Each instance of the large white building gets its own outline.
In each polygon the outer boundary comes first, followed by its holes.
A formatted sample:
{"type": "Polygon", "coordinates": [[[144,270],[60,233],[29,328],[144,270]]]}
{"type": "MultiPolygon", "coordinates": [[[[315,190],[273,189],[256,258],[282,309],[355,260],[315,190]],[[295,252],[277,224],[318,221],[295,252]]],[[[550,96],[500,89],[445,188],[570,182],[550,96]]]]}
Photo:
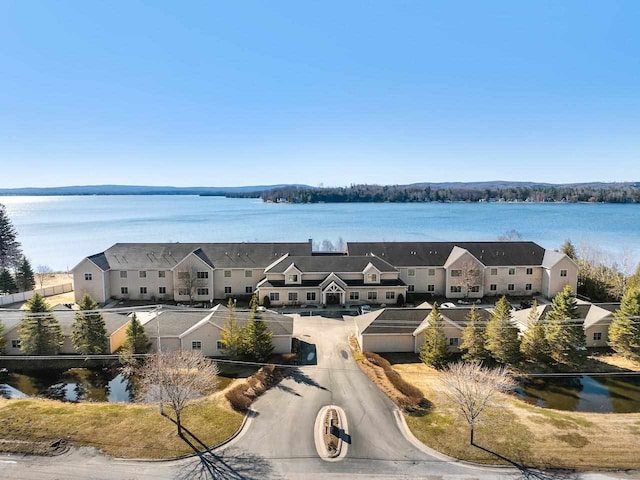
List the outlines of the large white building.
{"type": "Polygon", "coordinates": [[[577,291],[577,264],[563,253],[545,249],[531,242],[349,242],[345,252],[329,254],[312,251],[312,242],[299,243],[154,243],[116,244],[103,252],[84,258],[73,270],[76,301],[87,293],[100,303],[111,299],[194,301],[202,302],[257,293],[261,300],[267,295],[273,305],[296,304],[393,304],[400,295],[423,294],[451,298],[477,298],[503,295],[552,297],[567,285],[577,291]]]}

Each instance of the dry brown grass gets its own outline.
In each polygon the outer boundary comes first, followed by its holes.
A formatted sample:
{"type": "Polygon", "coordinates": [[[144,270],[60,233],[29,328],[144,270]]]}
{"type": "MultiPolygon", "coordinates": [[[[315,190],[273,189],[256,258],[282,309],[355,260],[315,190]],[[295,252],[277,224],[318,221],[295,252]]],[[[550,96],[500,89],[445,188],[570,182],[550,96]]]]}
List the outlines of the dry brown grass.
{"type": "MultiPolygon", "coordinates": [[[[509,395],[502,395],[502,406],[488,409],[482,423],[476,431],[476,443],[510,460],[527,466],[581,469],[640,469],[640,457],[634,452],[640,438],[640,414],[606,414],[559,411],[532,406],[509,395]]],[[[394,364],[394,368],[409,382],[420,388],[433,403],[433,407],[421,416],[406,415],[407,423],[416,437],[426,444],[454,457],[482,463],[506,463],[490,453],[469,445],[468,440],[468,427],[452,406],[448,404],[437,381],[437,371],[421,363],[394,364]]]]}
{"type": "MultiPolygon", "coordinates": [[[[191,448],[177,436],[175,425],[159,414],[157,406],[108,403],[66,403],[44,399],[10,400],[0,399],[0,438],[7,440],[23,440],[37,442],[46,442],[57,439],[68,439],[72,444],[94,446],[107,454],[119,457],[165,458],[191,453],[191,448]]],[[[232,435],[242,423],[243,416],[229,408],[220,396],[216,395],[196,402],[184,412],[183,424],[207,445],[215,445],[232,435]]]]}

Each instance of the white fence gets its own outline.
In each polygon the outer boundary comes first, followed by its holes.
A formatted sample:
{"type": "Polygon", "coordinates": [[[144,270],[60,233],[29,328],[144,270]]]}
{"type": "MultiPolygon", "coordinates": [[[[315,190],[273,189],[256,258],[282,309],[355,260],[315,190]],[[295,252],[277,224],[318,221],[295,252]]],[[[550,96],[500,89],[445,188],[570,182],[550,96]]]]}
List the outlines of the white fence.
{"type": "Polygon", "coordinates": [[[73,291],[73,286],[71,282],[66,284],[52,286],[44,288],[7,295],[0,295],[0,306],[29,300],[36,292],[45,297],[66,293],[73,291]]]}

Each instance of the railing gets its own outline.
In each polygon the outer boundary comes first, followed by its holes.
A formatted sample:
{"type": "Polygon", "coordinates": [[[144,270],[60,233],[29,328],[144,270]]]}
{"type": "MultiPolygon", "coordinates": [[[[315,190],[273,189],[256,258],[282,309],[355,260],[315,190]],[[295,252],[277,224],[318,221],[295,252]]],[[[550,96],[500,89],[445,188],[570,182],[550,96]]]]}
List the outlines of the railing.
{"type": "Polygon", "coordinates": [[[66,293],[73,291],[73,286],[71,282],[66,284],[59,285],[28,291],[7,295],[0,295],[0,306],[29,300],[36,292],[45,297],[66,293]]]}

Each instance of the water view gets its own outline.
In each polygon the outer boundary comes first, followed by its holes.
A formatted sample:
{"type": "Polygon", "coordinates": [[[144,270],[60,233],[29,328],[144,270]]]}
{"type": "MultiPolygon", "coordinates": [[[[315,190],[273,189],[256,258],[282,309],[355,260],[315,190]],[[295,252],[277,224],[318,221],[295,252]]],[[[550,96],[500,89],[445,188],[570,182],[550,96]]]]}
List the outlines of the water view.
{"type": "Polygon", "coordinates": [[[619,256],[628,249],[636,261],[640,260],[640,252],[634,249],[640,242],[640,205],[626,204],[430,203],[277,204],[265,203],[258,199],[236,199],[220,197],[180,196],[82,196],[14,197],[0,197],[17,230],[25,251],[34,265],[46,264],[57,270],[70,269],[85,256],[104,250],[115,242],[158,242],[295,241],[338,239],[366,241],[421,240],[425,241],[476,240],[495,240],[506,231],[517,230],[524,239],[536,241],[545,248],[557,248],[569,237],[578,245],[585,243],[603,248],[619,256]],[[41,241],[44,232],[48,241],[41,241]]]}
{"type": "Polygon", "coordinates": [[[611,375],[593,376],[585,375],[576,377],[556,377],[534,378],[523,381],[516,391],[517,395],[525,401],[534,405],[547,408],[569,411],[610,413],[633,413],[640,412],[640,377],[631,375],[611,375]]]}

